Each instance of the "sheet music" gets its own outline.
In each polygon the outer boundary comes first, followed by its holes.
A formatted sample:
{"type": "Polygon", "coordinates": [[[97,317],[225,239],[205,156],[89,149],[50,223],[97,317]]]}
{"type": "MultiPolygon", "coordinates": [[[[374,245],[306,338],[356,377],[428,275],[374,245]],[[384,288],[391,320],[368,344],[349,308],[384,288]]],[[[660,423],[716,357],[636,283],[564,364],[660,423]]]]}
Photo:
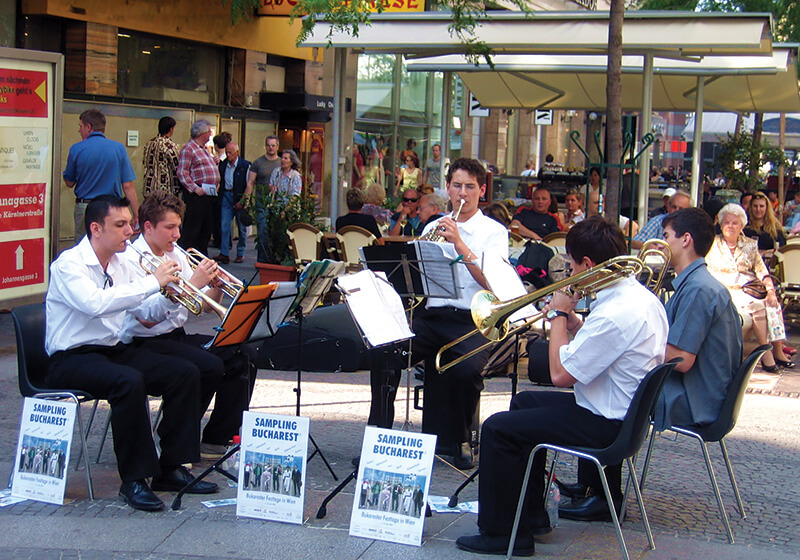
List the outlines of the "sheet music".
{"type": "Polygon", "coordinates": [[[304,315],[309,315],[319,303],[321,299],[329,290],[333,281],[344,272],[346,263],[339,261],[334,261],[327,259],[309,263],[301,276],[299,297],[302,298],[302,310],[304,315]],[[306,276],[310,279],[310,285],[305,282],[306,276]]]}
{"type": "MultiPolygon", "coordinates": [[[[517,297],[527,294],[523,282],[510,263],[499,254],[485,254],[484,266],[482,271],[492,292],[502,301],[508,301],[517,297]]],[[[538,313],[533,304],[528,304],[514,313],[509,319],[512,323],[518,321],[523,320],[538,313]]]]}
{"type": "Polygon", "coordinates": [[[415,334],[411,331],[400,297],[382,272],[376,273],[370,270],[363,270],[357,273],[339,277],[337,281],[340,288],[344,293],[347,306],[368,344],[374,347],[412,338],[415,334]]]}
{"type": "Polygon", "coordinates": [[[458,256],[453,245],[449,243],[440,243],[428,241],[417,241],[413,243],[417,248],[421,268],[426,286],[426,296],[431,297],[437,297],[451,299],[457,299],[461,297],[461,283],[459,279],[459,270],[462,265],[451,264],[458,256]]]}
{"type": "Polygon", "coordinates": [[[284,322],[289,308],[294,301],[297,294],[297,286],[296,282],[278,282],[277,287],[274,291],[268,303],[268,308],[263,314],[251,335],[251,339],[267,338],[274,335],[280,324],[284,322]]]}

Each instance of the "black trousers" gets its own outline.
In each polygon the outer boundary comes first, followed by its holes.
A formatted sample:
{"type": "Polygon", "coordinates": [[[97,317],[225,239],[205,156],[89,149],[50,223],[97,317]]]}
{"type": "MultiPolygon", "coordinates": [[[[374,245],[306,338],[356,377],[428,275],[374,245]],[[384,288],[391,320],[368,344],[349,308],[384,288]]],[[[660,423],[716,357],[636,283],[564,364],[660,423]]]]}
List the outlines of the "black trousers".
{"type": "Polygon", "coordinates": [[[201,196],[184,190],[183,199],[186,205],[186,209],[182,226],[180,244],[184,249],[193,248],[208,256],[208,244],[213,231],[214,197],[206,195],[201,196]]]}
{"type": "Polygon", "coordinates": [[[56,353],[52,358],[47,377],[47,384],[52,388],[66,387],[84,390],[96,397],[107,400],[110,404],[114,446],[120,477],[124,483],[153,476],[159,473],[160,467],[171,468],[181,464],[199,461],[200,373],[192,363],[178,357],[161,355],[130,345],[119,344],[114,347],[86,346],[74,350],[56,353]],[[147,395],[161,396],[163,400],[163,417],[158,428],[162,453],[159,462],[151,432],[150,415],[147,395]]]}
{"type": "MultiPolygon", "coordinates": [[[[412,364],[426,359],[422,432],[438,435],[437,446],[446,446],[470,441],[470,431],[483,386],[482,371],[489,356],[488,348],[441,374],[433,366],[433,358],[443,345],[474,329],[474,325],[469,312],[450,308],[434,308],[420,311],[414,320],[413,329],[416,336],[412,339],[412,364]]],[[[372,350],[371,383],[372,397],[369,424],[391,428],[394,416],[394,401],[400,377],[400,368],[405,367],[406,361],[381,348],[372,350]]],[[[442,364],[464,354],[486,342],[482,336],[474,336],[444,355],[442,364]]]]}
{"type": "Polygon", "coordinates": [[[202,348],[212,337],[200,334],[186,334],[182,327],[169,333],[155,337],[143,337],[134,339],[137,346],[159,354],[176,356],[189,361],[199,369],[201,378],[201,405],[198,423],[216,393],[216,401],[208,422],[203,430],[201,442],[225,446],[234,436],[238,434],[241,427],[243,412],[248,409],[256,377],[256,369],[251,365],[252,359],[247,353],[246,347],[217,348],[207,351],[202,348]]]}
{"type": "MultiPolygon", "coordinates": [[[[479,481],[479,505],[478,526],[482,533],[489,535],[510,535],[530,451],[539,443],[594,447],[605,447],[615,439],[623,422],[616,420],[609,420],[577,405],[573,394],[550,391],[530,391],[517,394],[512,401],[511,411],[494,414],[484,422],[481,435],[482,448],[479,481]]],[[[544,497],[546,461],[546,452],[540,452],[535,456],[522,514],[520,528],[521,534],[536,528],[549,526],[544,497]]],[[[579,477],[580,481],[594,488],[603,488],[593,463],[587,463],[580,468],[579,477]]],[[[606,468],[606,475],[615,500],[620,496],[621,466],[606,468]]]]}

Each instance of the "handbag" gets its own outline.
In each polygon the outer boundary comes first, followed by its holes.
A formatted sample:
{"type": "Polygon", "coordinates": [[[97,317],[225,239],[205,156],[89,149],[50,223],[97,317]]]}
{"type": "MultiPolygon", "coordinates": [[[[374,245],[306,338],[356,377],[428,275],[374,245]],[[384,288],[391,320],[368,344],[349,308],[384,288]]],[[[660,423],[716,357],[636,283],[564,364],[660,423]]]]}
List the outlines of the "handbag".
{"type": "Polygon", "coordinates": [[[767,297],[767,290],[764,284],[759,279],[755,279],[748,282],[741,286],[742,291],[748,295],[756,299],[762,300],[767,297]]]}
{"type": "Polygon", "coordinates": [[[242,208],[242,209],[238,211],[237,219],[240,223],[246,227],[253,225],[253,220],[252,216],[246,208],[242,208]]]}

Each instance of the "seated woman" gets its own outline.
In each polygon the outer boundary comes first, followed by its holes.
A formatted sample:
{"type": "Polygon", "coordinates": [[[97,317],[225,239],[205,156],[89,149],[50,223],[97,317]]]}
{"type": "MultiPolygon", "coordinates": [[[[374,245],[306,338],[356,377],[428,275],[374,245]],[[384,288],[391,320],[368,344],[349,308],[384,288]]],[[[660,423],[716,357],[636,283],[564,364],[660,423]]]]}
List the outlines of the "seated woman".
{"type": "Polygon", "coordinates": [[[342,228],[346,226],[353,225],[363,228],[373,234],[376,238],[377,244],[382,245],[384,242],[382,235],[375,218],[369,215],[362,214],[361,211],[364,205],[364,195],[363,191],[357,188],[349,188],[346,193],[346,202],[348,209],[348,213],[337,218],[335,228],[337,232],[342,228]]]}
{"type": "Polygon", "coordinates": [[[564,226],[563,230],[567,231],[573,226],[585,218],[583,207],[584,199],[584,195],[576,189],[572,188],[567,191],[565,199],[565,205],[566,209],[564,226]]]}
{"type": "Polygon", "coordinates": [[[483,208],[483,214],[497,221],[507,228],[509,228],[512,219],[507,207],[501,202],[494,202],[483,208]]]}
{"type": "MultiPolygon", "coordinates": [[[[716,236],[711,249],[705,259],[709,272],[729,290],[733,302],[741,316],[751,315],[756,337],[759,344],[766,344],[768,340],[768,329],[765,305],[774,308],[780,308],[774,286],[767,269],[758,251],[756,242],[744,236],[742,232],[747,222],[747,217],[743,209],[737,204],[727,204],[720,209],[717,216],[722,233],[716,236]],[[768,290],[766,299],[758,299],[749,295],[742,289],[743,285],[752,280],[760,280],[768,290]]],[[[764,370],[773,373],[777,371],[779,366],[793,368],[794,364],[783,351],[783,340],[772,342],[772,352],[764,354],[761,362],[764,370]]]]}
{"type": "Polygon", "coordinates": [[[766,195],[760,192],[756,192],[750,200],[748,211],[748,216],[749,222],[743,232],[746,237],[757,239],[758,245],[758,250],[762,252],[771,252],[776,248],[785,245],[786,241],[781,224],[775,216],[772,205],[766,195]]]}
{"type": "Polygon", "coordinates": [[[380,228],[388,230],[392,215],[392,211],[383,207],[385,199],[385,189],[378,183],[373,183],[368,185],[364,193],[365,197],[365,203],[361,210],[361,213],[374,217],[380,228]]]}

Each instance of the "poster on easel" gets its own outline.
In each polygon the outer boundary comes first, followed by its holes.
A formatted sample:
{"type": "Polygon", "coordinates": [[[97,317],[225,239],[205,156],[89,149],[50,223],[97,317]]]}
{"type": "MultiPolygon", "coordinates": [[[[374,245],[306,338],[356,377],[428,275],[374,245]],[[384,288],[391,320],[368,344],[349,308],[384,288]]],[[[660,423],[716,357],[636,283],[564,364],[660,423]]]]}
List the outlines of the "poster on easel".
{"type": "Polygon", "coordinates": [[[267,414],[245,411],[243,417],[237,497],[237,516],[301,524],[304,518],[304,500],[309,430],[309,419],[304,417],[267,414]]]}
{"type": "Polygon", "coordinates": [[[25,498],[59,505],[63,505],[74,423],[77,407],[76,403],[30,398],[25,398],[16,455],[11,496],[19,498],[25,498]]]}
{"type": "Polygon", "coordinates": [[[421,545],[424,525],[425,506],[427,502],[436,443],[435,435],[384,429],[368,426],[365,430],[350,525],[349,535],[404,544],[421,545]]]}

